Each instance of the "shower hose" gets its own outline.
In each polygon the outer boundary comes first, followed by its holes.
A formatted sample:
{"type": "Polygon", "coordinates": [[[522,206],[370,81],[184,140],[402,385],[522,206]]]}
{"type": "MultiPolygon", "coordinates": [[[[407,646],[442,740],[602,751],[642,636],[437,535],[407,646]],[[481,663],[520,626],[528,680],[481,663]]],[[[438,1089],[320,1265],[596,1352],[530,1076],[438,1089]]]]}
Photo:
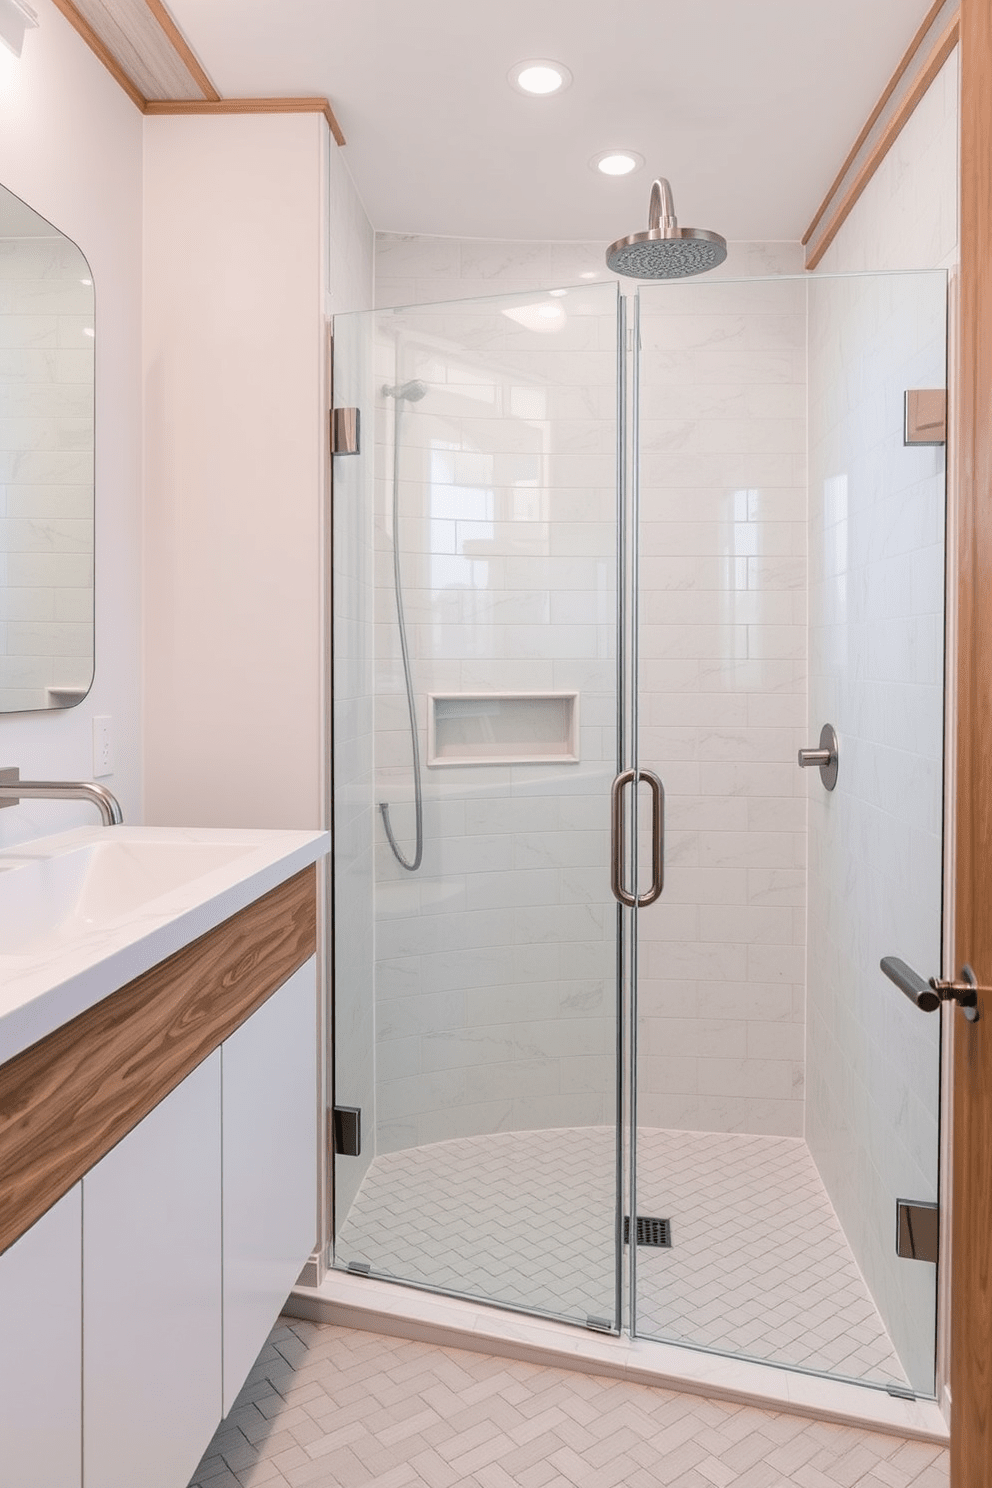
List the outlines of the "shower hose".
{"type": "Polygon", "coordinates": [[[398,863],[405,871],[414,872],[421,866],[424,844],[421,763],[409,650],[405,619],[399,541],[399,470],[401,425],[404,400],[401,394],[395,401],[392,499],[392,534],[394,590],[410,730],[415,799],[415,850],[412,860],[405,857],[397,842],[392,829],[388,802],[379,802],[379,809],[389,845],[398,863]]]}

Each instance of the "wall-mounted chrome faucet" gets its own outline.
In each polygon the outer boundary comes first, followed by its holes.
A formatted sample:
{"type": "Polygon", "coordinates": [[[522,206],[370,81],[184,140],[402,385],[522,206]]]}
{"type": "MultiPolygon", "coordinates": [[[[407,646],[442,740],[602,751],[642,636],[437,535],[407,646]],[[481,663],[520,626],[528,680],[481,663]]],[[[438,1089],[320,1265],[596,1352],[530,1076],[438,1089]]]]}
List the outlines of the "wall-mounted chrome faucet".
{"type": "Polygon", "coordinates": [[[19,767],[1,767],[0,772],[0,809],[18,804],[23,799],[65,799],[90,801],[100,812],[105,826],[119,825],[123,823],[123,814],[119,803],[114,795],[105,787],[95,782],[21,781],[19,767]]]}

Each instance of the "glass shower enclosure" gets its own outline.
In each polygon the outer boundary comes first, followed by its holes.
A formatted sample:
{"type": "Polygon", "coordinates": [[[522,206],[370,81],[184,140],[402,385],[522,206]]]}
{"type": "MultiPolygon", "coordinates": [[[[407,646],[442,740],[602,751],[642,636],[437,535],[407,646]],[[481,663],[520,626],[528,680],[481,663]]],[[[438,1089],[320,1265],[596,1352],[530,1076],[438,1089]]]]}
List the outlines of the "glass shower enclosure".
{"type": "Polygon", "coordinates": [[[360,452],[335,458],[333,531],[334,1105],[361,1110],[361,1151],[335,1155],[336,1267],[590,1327],[857,1381],[899,1393],[934,1394],[935,1265],[895,1254],[896,1201],[937,1202],[940,1024],[904,1000],[877,968],[882,954],[940,971],[943,735],[944,449],[904,443],[904,391],[945,387],[946,280],[942,274],[728,280],[644,286],[628,299],[613,282],[340,316],[334,324],[334,404],[360,409],[360,452]],[[836,790],[796,761],[829,722],[840,740],[836,790]]]}

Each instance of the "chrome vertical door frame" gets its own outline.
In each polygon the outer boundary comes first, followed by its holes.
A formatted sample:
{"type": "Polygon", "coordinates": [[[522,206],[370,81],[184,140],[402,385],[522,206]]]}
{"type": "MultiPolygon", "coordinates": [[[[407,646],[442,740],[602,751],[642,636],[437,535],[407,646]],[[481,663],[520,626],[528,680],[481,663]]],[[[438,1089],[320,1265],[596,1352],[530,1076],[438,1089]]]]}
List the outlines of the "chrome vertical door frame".
{"type": "MultiPolygon", "coordinates": [[[[633,295],[630,428],[631,448],[629,481],[630,491],[630,624],[628,685],[630,690],[630,762],[635,782],[639,779],[639,548],[640,469],[639,421],[640,403],[640,290],[633,295]]],[[[637,1209],[637,1058],[638,908],[639,887],[637,876],[637,787],[630,793],[633,828],[630,834],[630,883],[636,906],[628,914],[630,979],[629,1016],[629,1180],[628,1331],[631,1338],[636,1337],[637,1271],[636,1219],[637,1209]]]]}
{"type": "MultiPolygon", "coordinates": [[[[617,321],[616,497],[617,511],[616,564],[616,772],[618,776],[625,769],[627,685],[627,550],[628,534],[627,507],[627,349],[627,301],[622,288],[618,283],[617,321]]],[[[623,1290],[623,1219],[626,1201],[625,1145],[627,1082],[625,1078],[625,1024],[627,958],[625,954],[626,913],[622,904],[616,903],[616,1048],[615,1061],[616,1083],[615,1139],[616,1147],[615,1264],[615,1329],[622,1334],[624,1323],[623,1290]]]]}

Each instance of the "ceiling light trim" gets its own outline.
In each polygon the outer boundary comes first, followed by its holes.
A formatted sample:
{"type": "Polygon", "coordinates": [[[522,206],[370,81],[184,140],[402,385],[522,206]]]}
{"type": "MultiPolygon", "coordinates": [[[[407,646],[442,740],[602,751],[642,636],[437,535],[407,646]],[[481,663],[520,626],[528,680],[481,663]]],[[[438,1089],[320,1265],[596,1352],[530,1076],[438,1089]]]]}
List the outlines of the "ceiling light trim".
{"type": "Polygon", "coordinates": [[[601,174],[613,179],[625,179],[643,168],[647,161],[639,152],[625,148],[614,147],[597,153],[589,162],[590,168],[596,170],[601,174]],[[628,160],[632,163],[626,170],[610,170],[604,168],[606,162],[611,160],[628,160]]]}
{"type": "Polygon", "coordinates": [[[532,98],[544,98],[557,97],[571,85],[573,78],[571,71],[563,63],[547,58],[533,58],[516,63],[508,72],[507,78],[512,88],[524,96],[532,98]],[[521,81],[521,77],[530,70],[546,70],[556,75],[560,80],[556,87],[545,89],[528,88],[521,81]]]}

